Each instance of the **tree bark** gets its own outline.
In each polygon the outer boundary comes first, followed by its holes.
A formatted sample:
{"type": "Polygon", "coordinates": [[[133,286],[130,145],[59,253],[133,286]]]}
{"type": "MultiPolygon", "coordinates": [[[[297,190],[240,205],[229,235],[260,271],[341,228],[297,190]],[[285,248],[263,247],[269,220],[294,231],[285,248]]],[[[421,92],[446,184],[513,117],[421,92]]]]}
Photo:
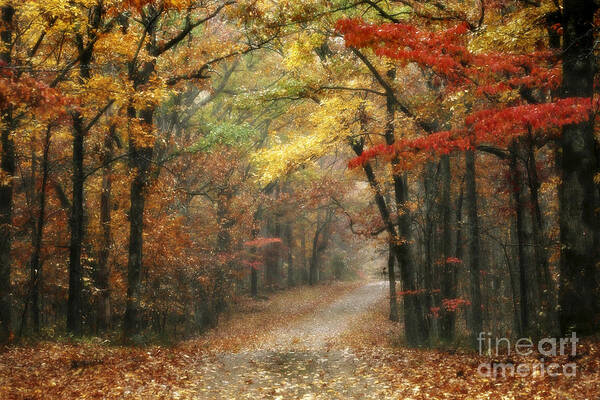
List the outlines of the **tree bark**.
{"type": "MultiPolygon", "coordinates": [[[[559,297],[561,330],[565,333],[572,330],[580,334],[587,334],[594,331],[597,295],[596,274],[596,265],[599,257],[598,218],[594,209],[598,206],[598,195],[593,179],[598,169],[597,144],[594,136],[593,125],[589,122],[564,126],[560,142],[560,153],[558,159],[561,172],[561,183],[559,187],[559,216],[561,251],[560,264],[560,284],[559,297]]],[[[594,17],[597,6],[593,0],[564,0],[563,5],[563,67],[561,97],[592,97],[596,70],[594,52],[595,47],[594,24],[594,17]]]]}
{"type": "MultiPolygon", "coordinates": [[[[411,221],[410,212],[406,205],[408,198],[408,187],[405,174],[400,173],[398,166],[399,161],[396,155],[391,158],[391,164],[396,206],[398,214],[398,224],[399,228],[397,246],[396,246],[403,290],[412,293],[404,296],[404,312],[410,322],[406,330],[411,332],[407,337],[411,345],[419,346],[425,344],[429,335],[425,315],[427,311],[423,308],[425,293],[420,293],[418,289],[416,272],[412,256],[411,239],[411,221]]],[[[393,98],[389,93],[386,99],[386,123],[384,134],[387,145],[393,145],[395,141],[395,103],[393,98]]],[[[393,70],[388,73],[388,77],[392,78],[394,74],[393,70]]]]}
{"type": "Polygon", "coordinates": [[[95,272],[95,283],[98,291],[96,308],[97,328],[98,332],[103,332],[110,327],[111,310],[110,303],[110,289],[109,282],[110,270],[108,262],[112,245],[111,230],[111,198],[112,176],[112,166],[111,161],[113,154],[113,143],[116,126],[111,124],[109,131],[104,140],[104,150],[102,158],[103,165],[102,170],[102,181],[100,199],[100,223],[102,235],[98,260],[95,272]]]}
{"type": "MultiPolygon", "coordinates": [[[[153,145],[139,144],[129,131],[129,163],[134,175],[130,188],[130,203],[129,218],[130,224],[127,275],[127,298],[123,329],[125,340],[127,340],[139,332],[139,321],[141,310],[141,273],[143,258],[143,216],[145,208],[146,193],[149,182],[150,167],[154,153],[153,145]]],[[[155,69],[156,59],[152,58],[138,66],[135,59],[129,62],[129,79],[135,89],[147,83],[155,69]]],[[[139,115],[134,105],[130,104],[128,108],[128,118],[131,124],[139,117],[141,121],[142,128],[147,134],[152,135],[154,111],[154,106],[149,106],[139,111],[139,115]]],[[[158,18],[157,10],[151,6],[148,13],[142,20],[146,30],[146,35],[151,39],[145,48],[151,55],[154,51],[156,22],[158,18]]],[[[123,21],[122,26],[123,32],[128,30],[128,21],[123,21]]]]}
{"type": "Polygon", "coordinates": [[[424,310],[426,317],[427,328],[429,332],[433,332],[436,321],[431,310],[440,303],[439,295],[433,293],[435,278],[434,264],[435,242],[435,235],[438,225],[436,218],[436,187],[437,183],[435,179],[435,166],[433,162],[427,162],[423,170],[424,204],[424,222],[423,243],[425,258],[422,267],[421,275],[423,279],[423,287],[425,291],[423,294],[424,310]]]}
{"type": "Polygon", "coordinates": [[[30,288],[31,292],[30,297],[32,319],[34,332],[39,334],[40,326],[40,291],[42,272],[42,266],[40,260],[45,220],[46,196],[46,192],[49,170],[49,152],[51,131],[51,127],[48,127],[45,134],[42,163],[42,178],[39,197],[37,223],[36,221],[35,230],[33,238],[33,251],[30,263],[31,277],[30,288]]]}
{"type": "Polygon", "coordinates": [[[534,251],[536,262],[536,277],[540,292],[541,307],[540,307],[542,334],[547,335],[559,335],[558,318],[556,313],[555,300],[555,292],[554,283],[551,276],[546,247],[546,240],[544,232],[543,219],[539,197],[539,192],[540,184],[538,176],[533,139],[530,136],[527,145],[527,169],[528,183],[532,209],[532,226],[534,251]]]}
{"type": "Polygon", "coordinates": [[[481,268],[480,263],[479,222],[478,217],[477,194],[475,164],[475,152],[471,150],[466,152],[465,156],[466,176],[466,197],[468,221],[469,241],[469,266],[471,285],[471,330],[473,335],[477,335],[483,331],[482,310],[482,301],[480,281],[480,272],[481,268]]]}
{"type": "MultiPolygon", "coordinates": [[[[235,220],[231,219],[229,209],[233,193],[229,188],[225,188],[218,194],[217,207],[217,214],[219,230],[217,236],[216,250],[226,258],[231,254],[232,240],[230,229],[234,226],[235,220]]],[[[220,313],[224,310],[226,303],[225,303],[227,279],[228,272],[234,269],[233,261],[229,260],[223,263],[216,271],[213,281],[214,281],[211,301],[214,323],[217,324],[220,313]]]]}
{"type": "Polygon", "coordinates": [[[313,285],[319,282],[320,278],[320,262],[321,256],[327,247],[328,241],[329,241],[328,234],[329,225],[333,216],[332,210],[326,210],[325,213],[324,219],[317,218],[317,224],[313,240],[312,254],[311,256],[309,274],[309,284],[313,285]]]}
{"type": "MultiPolygon", "coordinates": [[[[451,225],[452,221],[451,212],[451,180],[450,159],[448,155],[443,155],[440,161],[441,189],[442,239],[442,244],[443,270],[441,282],[441,294],[443,299],[452,299],[456,298],[457,293],[456,283],[457,277],[457,267],[456,263],[448,262],[448,259],[453,256],[454,252],[452,249],[452,229],[451,225]]],[[[440,335],[443,340],[450,341],[453,339],[455,326],[456,315],[455,311],[447,311],[442,305],[440,321],[440,335]]]]}
{"type": "Polygon", "coordinates": [[[291,287],[295,285],[294,269],[293,260],[293,249],[294,245],[293,240],[293,230],[292,223],[288,222],[285,228],[285,232],[287,248],[287,262],[288,266],[287,273],[287,286],[291,287]]]}
{"type": "MultiPolygon", "coordinates": [[[[256,267],[252,266],[250,268],[250,293],[252,297],[258,297],[258,272],[256,267]]],[[[251,232],[251,237],[253,241],[258,235],[260,230],[257,223],[262,217],[263,209],[262,205],[259,204],[253,216],[253,228],[251,232]]],[[[254,260],[254,257],[257,251],[256,247],[252,247],[251,252],[252,256],[252,260],[254,260]]]]}
{"type": "MultiPolygon", "coordinates": [[[[412,271],[408,268],[404,268],[407,261],[406,249],[402,247],[400,237],[392,220],[390,211],[384,197],[371,165],[369,162],[365,162],[362,167],[368,182],[374,193],[374,198],[389,238],[390,244],[400,267],[402,287],[404,291],[415,291],[415,279],[410,279],[412,271]]],[[[406,295],[403,300],[405,337],[408,344],[412,346],[418,346],[422,344],[420,329],[416,315],[416,309],[414,299],[417,296],[411,295],[406,295]]],[[[359,156],[362,154],[364,146],[364,140],[360,139],[351,142],[350,144],[354,152],[359,156]]]]}
{"type": "Polygon", "coordinates": [[[518,145],[516,141],[512,143],[510,151],[510,157],[511,191],[513,198],[515,209],[515,218],[517,238],[517,255],[519,270],[520,327],[520,334],[526,334],[529,329],[529,304],[528,300],[529,284],[528,280],[529,274],[527,270],[528,266],[527,257],[525,249],[527,238],[523,220],[525,211],[525,207],[522,196],[522,188],[521,173],[518,167],[517,158],[518,145]]]}
{"type": "MultiPolygon", "coordinates": [[[[460,192],[457,200],[456,201],[456,220],[457,224],[456,233],[455,254],[457,259],[462,260],[462,265],[466,265],[463,259],[464,254],[463,241],[463,219],[464,187],[461,182],[460,192]]],[[[465,323],[468,327],[468,316],[466,312],[464,313],[465,319],[465,323]]]]}
{"type": "Polygon", "coordinates": [[[81,335],[82,331],[82,289],[83,291],[81,258],[83,235],[83,196],[84,174],[83,168],[84,146],[84,130],[82,118],[79,114],[73,115],[73,144],[72,165],[73,169],[72,178],[73,193],[72,191],[71,213],[69,224],[71,234],[69,252],[69,290],[67,320],[67,330],[74,335],[81,335]]]}
{"type": "Polygon", "coordinates": [[[253,297],[257,297],[258,295],[258,276],[256,268],[252,267],[251,268],[251,276],[250,280],[251,286],[250,290],[252,298],[253,297]]]}
{"type": "MultiPolygon", "coordinates": [[[[130,136],[129,141],[131,166],[135,169],[134,176],[130,189],[130,210],[129,215],[130,225],[127,281],[128,283],[126,309],[124,320],[124,329],[125,339],[130,338],[139,332],[139,326],[141,295],[141,273],[143,257],[143,217],[145,206],[149,169],[153,154],[153,146],[142,147],[136,144],[134,139],[130,136]]],[[[143,129],[152,130],[153,109],[146,109],[141,113],[143,129]]],[[[136,118],[136,110],[130,105],[128,112],[130,119],[136,118]]]]}
{"type": "MultiPolygon", "coordinates": [[[[279,271],[279,263],[281,255],[281,246],[274,244],[265,247],[264,251],[265,265],[265,281],[268,288],[275,289],[278,285],[280,280],[279,271]]],[[[281,226],[279,220],[279,216],[276,215],[268,226],[272,236],[277,237],[281,237],[281,226]]]]}
{"type": "MultiPolygon", "coordinates": [[[[82,249],[84,234],[84,172],[83,168],[84,152],[84,138],[87,131],[83,116],[77,111],[73,111],[71,116],[73,121],[72,186],[72,195],[71,212],[69,224],[71,233],[69,251],[69,286],[67,318],[67,330],[74,335],[81,335],[82,331],[83,281],[83,272],[81,262],[82,249]]],[[[80,58],[79,71],[79,78],[82,83],[91,78],[91,64],[93,53],[93,46],[85,45],[82,34],[77,34],[76,39],[80,58]]],[[[89,17],[90,29],[88,35],[88,41],[95,41],[95,31],[100,25],[102,13],[102,5],[96,5],[89,17]]]]}
{"type": "Polygon", "coordinates": [[[390,307],[389,319],[392,321],[397,322],[399,321],[397,299],[396,287],[395,266],[395,256],[393,249],[393,244],[391,243],[389,244],[388,259],[388,275],[389,285],[390,307]]]}
{"type": "MultiPolygon", "coordinates": [[[[509,277],[509,282],[510,286],[512,303],[513,307],[513,331],[517,336],[522,337],[524,334],[523,330],[521,326],[521,314],[519,302],[519,298],[518,293],[516,272],[512,261],[507,249],[507,245],[505,242],[502,246],[506,265],[509,277]]],[[[511,237],[515,235],[515,228],[511,226],[511,237]]]]}
{"type": "Polygon", "coordinates": [[[306,245],[306,232],[304,226],[305,225],[302,225],[301,232],[301,238],[300,247],[301,257],[302,273],[302,277],[304,284],[308,283],[309,279],[309,275],[307,269],[306,245]]]}
{"type": "Polygon", "coordinates": [[[312,250],[310,262],[309,273],[309,285],[315,285],[318,281],[318,266],[319,258],[320,250],[319,252],[320,243],[319,239],[321,234],[321,229],[319,225],[319,221],[317,221],[317,227],[314,234],[312,244],[312,250]]]}
{"type": "MultiPolygon", "coordinates": [[[[9,104],[2,112],[2,126],[1,138],[2,150],[0,162],[0,343],[8,342],[12,336],[11,275],[12,220],[13,200],[13,181],[15,174],[15,157],[14,142],[11,136],[14,126],[12,114],[12,108],[9,104]]],[[[14,7],[5,4],[2,8],[2,29],[0,33],[2,42],[6,50],[0,54],[0,59],[7,65],[11,65],[11,57],[10,50],[12,43],[14,7]]]]}

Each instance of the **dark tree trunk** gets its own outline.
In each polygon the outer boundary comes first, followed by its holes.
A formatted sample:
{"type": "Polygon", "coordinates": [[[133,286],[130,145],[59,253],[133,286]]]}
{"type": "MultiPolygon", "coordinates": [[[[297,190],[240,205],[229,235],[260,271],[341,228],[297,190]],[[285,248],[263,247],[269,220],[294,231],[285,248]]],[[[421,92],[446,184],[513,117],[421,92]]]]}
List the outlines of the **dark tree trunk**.
{"type": "MultiPolygon", "coordinates": [[[[448,155],[443,155],[440,161],[441,191],[442,244],[443,270],[441,282],[441,294],[443,299],[452,299],[456,298],[457,292],[456,284],[457,264],[447,260],[455,254],[452,248],[452,236],[451,195],[451,182],[450,159],[448,155]]],[[[455,312],[446,310],[442,305],[440,321],[440,335],[443,340],[449,341],[453,339],[455,326],[455,312]]]]}
{"type": "MultiPolygon", "coordinates": [[[[231,244],[232,240],[230,230],[234,226],[235,222],[230,216],[229,210],[231,199],[233,195],[232,191],[227,188],[219,193],[217,205],[217,214],[219,229],[217,236],[216,250],[227,259],[231,253],[231,244]]],[[[214,321],[216,323],[220,314],[224,309],[226,305],[225,301],[227,284],[227,274],[234,269],[234,265],[233,261],[229,260],[220,265],[215,274],[211,302],[214,321]]]]}
{"type": "Polygon", "coordinates": [[[306,244],[306,232],[304,226],[302,225],[301,233],[300,250],[301,254],[302,276],[304,283],[308,283],[309,279],[309,275],[307,269],[306,244]]]}
{"type": "Polygon", "coordinates": [[[468,221],[469,241],[469,265],[471,289],[471,329],[473,335],[477,335],[483,330],[482,311],[482,299],[480,282],[481,258],[480,260],[479,225],[478,214],[475,163],[475,155],[474,151],[467,151],[465,155],[466,169],[466,197],[468,221]]]}
{"type": "Polygon", "coordinates": [[[291,287],[295,285],[294,269],[293,260],[293,250],[294,246],[293,239],[293,228],[291,222],[286,224],[285,230],[285,234],[287,247],[287,262],[288,266],[287,273],[287,286],[291,287]]]}
{"type": "MultiPolygon", "coordinates": [[[[461,184],[459,197],[456,202],[456,220],[457,224],[456,231],[456,235],[455,252],[456,258],[462,261],[461,265],[465,265],[463,258],[464,254],[463,247],[463,210],[464,190],[464,186],[461,184]]],[[[465,322],[468,322],[468,317],[465,311],[465,322]]]]}
{"type": "Polygon", "coordinates": [[[32,323],[33,331],[37,333],[36,324],[36,317],[38,320],[37,326],[39,326],[39,307],[38,302],[39,298],[39,294],[36,290],[37,268],[33,264],[33,258],[35,251],[37,236],[37,218],[36,214],[38,205],[39,195],[37,189],[37,152],[35,140],[32,140],[30,144],[30,153],[31,161],[29,178],[23,180],[24,190],[27,194],[27,201],[31,214],[28,223],[30,226],[30,234],[32,253],[29,262],[30,271],[28,288],[21,320],[19,331],[19,337],[23,335],[24,329],[27,324],[32,323]]]}
{"type": "MultiPolygon", "coordinates": [[[[281,254],[281,246],[274,244],[265,247],[264,253],[265,263],[265,284],[271,289],[275,289],[278,285],[280,279],[279,272],[279,265],[281,254]]],[[[274,237],[281,237],[281,226],[276,215],[269,230],[274,237]]]]}
{"type": "MultiPolygon", "coordinates": [[[[142,145],[129,133],[129,164],[135,174],[130,186],[130,203],[129,218],[130,224],[127,275],[127,298],[123,329],[125,340],[127,340],[139,332],[140,327],[141,301],[141,274],[143,259],[143,234],[144,224],[143,220],[147,190],[149,182],[150,167],[154,153],[153,145],[142,145]]],[[[156,59],[143,62],[139,67],[131,60],[129,64],[129,79],[135,90],[139,86],[147,83],[155,69],[156,59]]],[[[143,20],[148,37],[153,38],[147,45],[147,49],[151,54],[154,50],[155,36],[155,24],[157,19],[153,14],[157,11],[153,8],[143,20]]],[[[139,111],[143,131],[152,136],[154,107],[150,106],[139,111]]],[[[138,112],[132,103],[128,107],[128,117],[130,121],[138,119],[138,112]]],[[[122,31],[127,31],[129,22],[125,19],[122,23],[122,31]]],[[[183,36],[178,40],[182,40],[183,36]]]]}
{"type": "MultiPolygon", "coordinates": [[[[12,329],[11,283],[11,261],[12,225],[13,193],[13,178],[15,174],[15,160],[14,143],[11,135],[14,125],[12,114],[12,108],[9,104],[2,112],[2,126],[1,138],[2,150],[0,162],[0,171],[2,178],[0,182],[0,343],[4,343],[10,340],[12,329]]],[[[14,7],[5,4],[2,8],[2,29],[0,33],[2,44],[8,49],[0,54],[0,59],[7,65],[11,65],[11,57],[10,50],[12,42],[14,7]]]]}
{"type": "Polygon", "coordinates": [[[539,192],[540,184],[538,176],[533,139],[530,137],[528,142],[527,169],[528,183],[532,209],[532,221],[533,243],[534,251],[536,262],[536,279],[540,289],[542,334],[549,335],[559,335],[558,318],[556,313],[555,300],[555,290],[554,283],[551,276],[546,248],[546,241],[544,232],[543,219],[539,197],[539,192]]]}
{"type": "MultiPolygon", "coordinates": [[[[251,236],[252,240],[256,239],[260,231],[258,222],[262,219],[263,207],[259,204],[253,216],[253,228],[251,232],[251,236]]],[[[258,296],[258,272],[256,267],[252,266],[250,268],[250,294],[253,298],[258,296]]],[[[257,251],[256,247],[252,247],[250,251],[251,255],[251,260],[254,262],[257,251]]]]}
{"type": "Polygon", "coordinates": [[[390,306],[390,310],[389,319],[395,322],[399,321],[397,299],[396,289],[395,264],[395,260],[396,256],[393,250],[393,244],[389,244],[388,263],[388,274],[389,286],[390,306]]]}
{"type": "MultiPolygon", "coordinates": [[[[135,175],[130,188],[130,210],[129,214],[130,226],[127,283],[128,281],[126,310],[124,320],[124,330],[125,338],[130,338],[139,332],[139,325],[141,297],[141,273],[143,257],[142,253],[143,247],[143,216],[145,207],[146,193],[150,163],[153,156],[153,150],[152,146],[144,147],[138,146],[131,136],[129,141],[131,166],[135,169],[135,175]]],[[[152,130],[153,109],[147,109],[141,113],[144,129],[152,130]]],[[[136,118],[136,110],[130,106],[128,113],[131,119],[136,118]]]]}
{"type": "MultiPolygon", "coordinates": [[[[399,245],[400,241],[400,237],[392,220],[390,211],[387,205],[379,184],[370,163],[367,162],[363,164],[363,170],[370,186],[374,193],[374,198],[388,235],[394,253],[400,267],[402,287],[403,291],[411,290],[415,289],[415,280],[410,278],[413,278],[411,267],[408,263],[409,258],[405,247],[399,245]]],[[[422,344],[420,328],[416,312],[418,311],[415,306],[414,300],[416,296],[412,295],[407,295],[403,299],[405,337],[408,344],[412,346],[417,346],[422,344]]],[[[362,154],[364,146],[364,140],[358,140],[350,143],[353,150],[359,157],[362,154]]],[[[405,228],[407,221],[403,221],[405,228]]]]}
{"type": "Polygon", "coordinates": [[[313,238],[313,243],[309,273],[309,284],[313,285],[319,282],[320,278],[320,262],[322,253],[326,250],[329,239],[328,236],[329,223],[330,224],[333,213],[328,209],[325,213],[324,219],[321,220],[320,215],[317,219],[316,229],[313,238]]]}
{"type": "MultiPolygon", "coordinates": [[[[513,333],[521,338],[524,334],[523,330],[521,326],[521,313],[519,305],[519,298],[517,284],[517,273],[515,269],[507,248],[507,244],[503,244],[503,249],[505,261],[509,277],[509,282],[510,286],[512,303],[513,307],[513,333]]],[[[515,227],[511,227],[511,236],[515,235],[514,231],[515,227]]]]}
{"type": "MultiPolygon", "coordinates": [[[[84,172],[83,168],[84,152],[84,139],[87,132],[83,116],[77,111],[72,111],[73,128],[72,181],[72,195],[71,212],[69,224],[71,233],[69,251],[69,286],[67,320],[67,330],[74,335],[81,335],[82,331],[83,283],[83,271],[81,261],[84,233],[84,172]]],[[[95,38],[95,30],[99,27],[102,14],[101,5],[96,5],[89,17],[90,24],[94,29],[89,31],[88,36],[91,45],[85,45],[83,35],[78,34],[75,38],[79,54],[79,77],[81,84],[91,78],[91,63],[93,55],[93,42],[95,38]]]]}
{"type": "Polygon", "coordinates": [[[519,288],[520,310],[520,326],[521,334],[527,333],[529,329],[529,305],[528,300],[529,284],[528,280],[529,274],[527,270],[528,266],[527,258],[525,248],[527,237],[524,225],[524,220],[525,206],[522,196],[522,187],[521,172],[518,167],[517,158],[518,145],[515,141],[511,146],[510,153],[510,160],[511,188],[515,209],[515,217],[517,240],[517,255],[519,270],[519,288]]]}
{"type": "Polygon", "coordinates": [[[102,234],[98,262],[96,265],[95,275],[96,287],[98,291],[96,308],[97,316],[97,321],[96,325],[99,332],[103,332],[109,328],[111,315],[109,278],[110,274],[110,270],[108,262],[112,245],[111,232],[111,197],[112,175],[112,165],[111,161],[113,154],[113,145],[114,135],[116,127],[112,124],[104,140],[104,152],[102,158],[103,165],[102,172],[102,182],[100,198],[100,223],[102,234]]]}
{"type": "Polygon", "coordinates": [[[258,276],[256,268],[252,267],[251,268],[251,276],[250,280],[251,286],[250,290],[252,298],[253,297],[257,297],[258,295],[258,276]]]}
{"type": "MultiPolygon", "coordinates": [[[[426,343],[429,334],[425,318],[425,311],[423,308],[423,294],[418,291],[415,268],[409,244],[411,239],[410,224],[410,216],[406,208],[403,213],[399,216],[399,234],[400,244],[395,247],[400,270],[403,291],[408,292],[404,297],[404,303],[405,325],[408,324],[406,328],[407,342],[412,346],[420,346],[426,343]]],[[[405,177],[400,177],[400,179],[395,181],[396,199],[396,203],[402,205],[406,204],[407,200],[407,190],[405,177]]]]}
{"type": "MultiPolygon", "coordinates": [[[[594,209],[599,205],[593,178],[598,169],[597,148],[592,123],[585,122],[580,124],[564,126],[560,142],[561,148],[559,163],[562,175],[559,190],[559,217],[561,249],[559,302],[560,306],[560,326],[564,334],[571,330],[584,334],[592,332],[596,325],[595,317],[596,307],[596,266],[600,246],[598,242],[598,219],[594,209]]],[[[563,69],[561,97],[593,97],[594,77],[596,70],[594,52],[595,47],[594,24],[594,17],[597,6],[593,0],[564,0],[563,5],[563,69]]]]}
{"type": "Polygon", "coordinates": [[[82,251],[83,233],[83,197],[84,175],[83,167],[84,149],[84,128],[82,118],[78,113],[73,115],[73,144],[72,165],[73,169],[72,178],[73,191],[72,195],[71,214],[69,224],[71,233],[69,259],[69,290],[67,320],[67,330],[74,335],[81,335],[82,331],[82,293],[83,287],[81,257],[82,251]]]}
{"type": "Polygon", "coordinates": [[[312,250],[310,262],[309,275],[309,285],[315,285],[318,281],[318,272],[319,264],[318,266],[319,260],[320,251],[319,249],[321,245],[319,240],[321,233],[321,229],[317,220],[317,227],[315,233],[313,237],[312,246],[312,250]]]}
{"type": "Polygon", "coordinates": [[[425,260],[421,276],[423,277],[423,287],[426,291],[423,295],[424,307],[428,331],[433,332],[436,321],[431,310],[439,305],[440,301],[439,294],[434,294],[433,289],[440,287],[435,285],[436,278],[434,269],[435,239],[435,233],[437,232],[438,222],[436,219],[436,211],[437,183],[435,178],[436,172],[434,162],[427,162],[423,170],[424,204],[424,211],[425,215],[424,222],[423,244],[425,256],[425,260]]]}
{"type": "MultiPolygon", "coordinates": [[[[418,346],[422,345],[426,342],[429,335],[423,307],[425,294],[418,292],[417,279],[414,260],[412,256],[411,239],[411,220],[410,211],[406,206],[408,199],[408,187],[405,174],[401,173],[399,169],[399,161],[397,157],[393,157],[391,161],[396,206],[398,213],[398,236],[400,240],[396,246],[403,290],[415,293],[404,296],[404,312],[408,319],[407,338],[410,344],[418,346]]],[[[384,133],[387,146],[395,143],[395,106],[394,99],[388,94],[386,104],[386,125],[384,133]]],[[[387,77],[393,78],[394,72],[390,71],[387,77]]]]}
{"type": "Polygon", "coordinates": [[[51,131],[51,127],[48,127],[45,135],[42,162],[42,178],[39,197],[37,223],[36,221],[35,230],[33,238],[33,251],[30,263],[31,277],[30,288],[31,292],[30,294],[31,312],[34,332],[39,334],[40,326],[40,291],[42,275],[42,267],[40,259],[43,238],[43,234],[45,219],[46,197],[46,191],[49,169],[49,152],[51,131]]]}

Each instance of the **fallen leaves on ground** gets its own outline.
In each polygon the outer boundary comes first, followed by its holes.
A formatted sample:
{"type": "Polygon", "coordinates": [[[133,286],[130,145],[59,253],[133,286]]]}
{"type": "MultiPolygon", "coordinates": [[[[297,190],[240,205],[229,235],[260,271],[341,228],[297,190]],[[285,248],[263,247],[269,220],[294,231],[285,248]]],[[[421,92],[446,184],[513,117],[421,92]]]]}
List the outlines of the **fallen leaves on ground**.
{"type": "MultiPolygon", "coordinates": [[[[400,324],[388,321],[384,284],[339,284],[312,288],[300,288],[276,294],[267,300],[246,300],[239,304],[239,310],[207,334],[174,347],[155,346],[143,348],[114,347],[101,342],[81,344],[41,343],[32,347],[14,347],[0,355],[0,399],[344,399],[462,399],[466,400],[597,399],[600,388],[600,343],[590,340],[581,341],[575,360],[559,357],[544,362],[576,362],[578,369],[577,377],[535,375],[526,377],[491,378],[478,375],[478,365],[489,361],[506,362],[503,358],[491,359],[466,350],[435,350],[409,349],[398,346],[401,329],[400,324]]],[[[536,357],[511,357],[514,363],[536,363],[536,357]]]]}
{"type": "Polygon", "coordinates": [[[582,339],[577,348],[577,355],[574,360],[567,355],[544,359],[545,367],[554,362],[561,366],[574,361],[577,366],[577,376],[571,377],[560,374],[555,377],[539,374],[539,361],[542,356],[536,352],[527,357],[512,355],[502,355],[493,357],[481,356],[475,351],[456,349],[437,350],[425,349],[411,349],[400,347],[395,339],[400,338],[401,325],[387,320],[387,305],[383,300],[377,308],[370,313],[364,314],[358,319],[351,330],[346,331],[340,339],[351,347],[358,358],[364,361],[365,373],[378,375],[381,384],[387,387],[384,398],[409,400],[413,399],[518,400],[585,400],[597,400],[600,393],[600,344],[598,340],[582,339]],[[526,364],[532,366],[535,372],[527,377],[511,376],[503,377],[483,376],[477,371],[481,363],[501,363],[526,364]]]}
{"type": "Polygon", "coordinates": [[[211,362],[217,353],[237,351],[243,347],[251,347],[257,345],[269,335],[273,329],[284,327],[305,316],[317,308],[324,306],[360,285],[359,283],[337,283],[308,288],[304,287],[278,293],[267,299],[246,299],[239,304],[238,311],[229,318],[222,321],[217,328],[196,339],[184,342],[172,348],[159,346],[140,348],[116,347],[104,344],[99,339],[96,343],[72,344],[43,342],[31,347],[14,347],[0,355],[0,400],[24,399],[171,399],[198,398],[198,384],[203,380],[201,366],[211,362]]]}

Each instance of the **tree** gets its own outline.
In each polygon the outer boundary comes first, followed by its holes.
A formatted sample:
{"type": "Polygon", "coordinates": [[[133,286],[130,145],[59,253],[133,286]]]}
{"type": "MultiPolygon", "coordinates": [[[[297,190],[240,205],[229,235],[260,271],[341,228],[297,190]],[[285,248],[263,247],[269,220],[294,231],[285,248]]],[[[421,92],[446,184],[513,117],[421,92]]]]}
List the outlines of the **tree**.
{"type": "MultiPolygon", "coordinates": [[[[559,213],[561,249],[560,268],[560,323],[563,333],[573,330],[579,333],[590,333],[593,329],[593,321],[589,315],[596,315],[597,307],[597,297],[596,270],[600,255],[599,228],[597,211],[598,203],[598,191],[594,182],[594,176],[598,173],[597,144],[593,131],[593,124],[589,121],[564,124],[560,140],[559,163],[561,174],[561,183],[559,189],[560,209],[559,213]]],[[[596,66],[592,54],[595,41],[593,33],[594,16],[597,6],[593,1],[576,1],[566,0],[562,12],[563,43],[562,48],[563,53],[562,84],[559,97],[566,99],[575,97],[593,99],[596,66]]]]}
{"type": "MultiPolygon", "coordinates": [[[[14,233],[14,194],[16,173],[17,153],[14,133],[20,125],[29,126],[33,132],[39,131],[41,127],[47,124],[45,139],[48,143],[51,126],[61,121],[64,115],[65,98],[61,94],[33,75],[28,70],[17,68],[21,62],[29,62],[36,54],[46,33],[38,34],[37,41],[30,48],[28,42],[26,56],[22,60],[18,51],[21,46],[19,36],[15,35],[18,15],[15,5],[9,2],[1,7],[2,18],[1,35],[2,50],[0,54],[0,109],[2,117],[0,163],[0,230],[2,238],[0,242],[0,285],[2,293],[0,297],[0,343],[7,341],[12,335],[11,267],[13,262],[11,258],[12,240],[14,233]]],[[[37,234],[41,235],[39,230],[43,223],[43,211],[41,223],[39,219],[37,234]]],[[[32,271],[37,269],[35,259],[32,259],[32,271]]],[[[32,273],[31,282],[36,282],[32,273]]],[[[48,161],[46,153],[44,160],[48,161]]],[[[42,197],[41,204],[45,203],[42,197]]]]}
{"type": "MultiPolygon", "coordinates": [[[[10,256],[12,232],[11,233],[13,200],[13,177],[15,170],[14,142],[11,136],[13,126],[12,106],[7,102],[3,92],[2,117],[2,129],[1,138],[2,142],[1,165],[0,198],[0,314],[0,344],[8,341],[12,331],[11,304],[11,261],[10,256]]],[[[10,66],[11,62],[10,48],[13,40],[13,23],[14,9],[11,4],[2,5],[2,27],[1,38],[4,49],[0,55],[1,67],[10,66]]],[[[8,78],[10,79],[11,73],[2,68],[2,86],[6,85],[8,78]]]]}
{"type": "MultiPolygon", "coordinates": [[[[69,293],[67,319],[67,330],[76,335],[82,335],[82,309],[83,275],[81,262],[84,231],[84,169],[83,165],[84,159],[84,137],[98,119],[97,117],[90,121],[86,121],[79,111],[72,111],[73,138],[72,163],[73,170],[72,179],[72,194],[70,224],[71,237],[70,242],[69,265],[69,293]]],[[[94,46],[97,39],[97,32],[103,24],[104,9],[102,3],[97,3],[90,8],[86,36],[77,32],[76,37],[79,65],[79,79],[82,85],[91,78],[91,64],[94,52],[94,46]]],[[[111,100],[108,105],[101,113],[105,111],[112,102],[111,100]]]]}
{"type": "MultiPolygon", "coordinates": [[[[373,49],[377,55],[414,63],[445,78],[443,89],[447,92],[462,90],[472,91],[471,102],[482,109],[466,113],[463,125],[448,131],[436,132],[418,116],[409,112],[428,135],[391,144],[374,146],[351,162],[350,166],[356,166],[377,155],[383,155],[389,158],[409,155],[414,152],[430,151],[442,155],[455,150],[467,150],[467,202],[470,206],[471,245],[470,250],[473,314],[474,331],[481,328],[479,284],[480,255],[477,247],[478,235],[475,201],[473,149],[478,149],[499,155],[498,149],[506,148],[512,139],[532,136],[544,140],[545,135],[563,127],[586,124],[593,102],[582,93],[560,99],[552,99],[552,93],[558,86],[557,68],[552,51],[532,50],[529,60],[518,54],[478,53],[477,45],[467,44],[464,34],[474,25],[467,22],[452,26],[442,31],[427,31],[413,24],[399,23],[373,25],[354,20],[341,20],[337,27],[344,35],[347,46],[373,49]],[[509,91],[517,92],[519,97],[512,96],[507,103],[496,96],[509,91]],[[537,97],[532,94],[535,89],[543,94],[537,97]]],[[[552,282],[544,249],[545,243],[537,193],[538,187],[534,153],[529,152],[528,181],[532,201],[535,207],[532,215],[536,248],[537,279],[543,287],[541,306],[544,317],[549,319],[547,330],[552,330],[552,282]]],[[[588,183],[594,173],[589,172],[588,183]]],[[[591,197],[587,204],[595,204],[591,197]]]]}

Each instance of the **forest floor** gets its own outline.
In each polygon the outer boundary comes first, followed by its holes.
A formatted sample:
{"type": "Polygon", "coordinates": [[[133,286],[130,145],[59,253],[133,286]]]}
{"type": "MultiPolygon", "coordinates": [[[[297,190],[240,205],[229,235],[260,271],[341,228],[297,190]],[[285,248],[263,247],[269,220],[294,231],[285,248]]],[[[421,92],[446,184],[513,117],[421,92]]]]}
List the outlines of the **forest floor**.
{"type": "MultiPolygon", "coordinates": [[[[241,304],[238,311],[204,336],[172,347],[127,348],[92,342],[72,344],[44,342],[32,347],[14,347],[0,355],[0,399],[335,399],[583,399],[598,400],[600,393],[600,345],[594,341],[580,342],[577,359],[572,360],[557,358],[550,361],[558,363],[576,362],[577,377],[534,374],[527,377],[492,378],[478,375],[478,365],[491,360],[468,351],[414,350],[399,347],[389,339],[399,336],[400,326],[387,321],[387,285],[381,281],[301,288],[275,294],[268,300],[249,300],[241,304]]],[[[516,363],[534,363],[536,357],[510,359],[516,363]]]]}

